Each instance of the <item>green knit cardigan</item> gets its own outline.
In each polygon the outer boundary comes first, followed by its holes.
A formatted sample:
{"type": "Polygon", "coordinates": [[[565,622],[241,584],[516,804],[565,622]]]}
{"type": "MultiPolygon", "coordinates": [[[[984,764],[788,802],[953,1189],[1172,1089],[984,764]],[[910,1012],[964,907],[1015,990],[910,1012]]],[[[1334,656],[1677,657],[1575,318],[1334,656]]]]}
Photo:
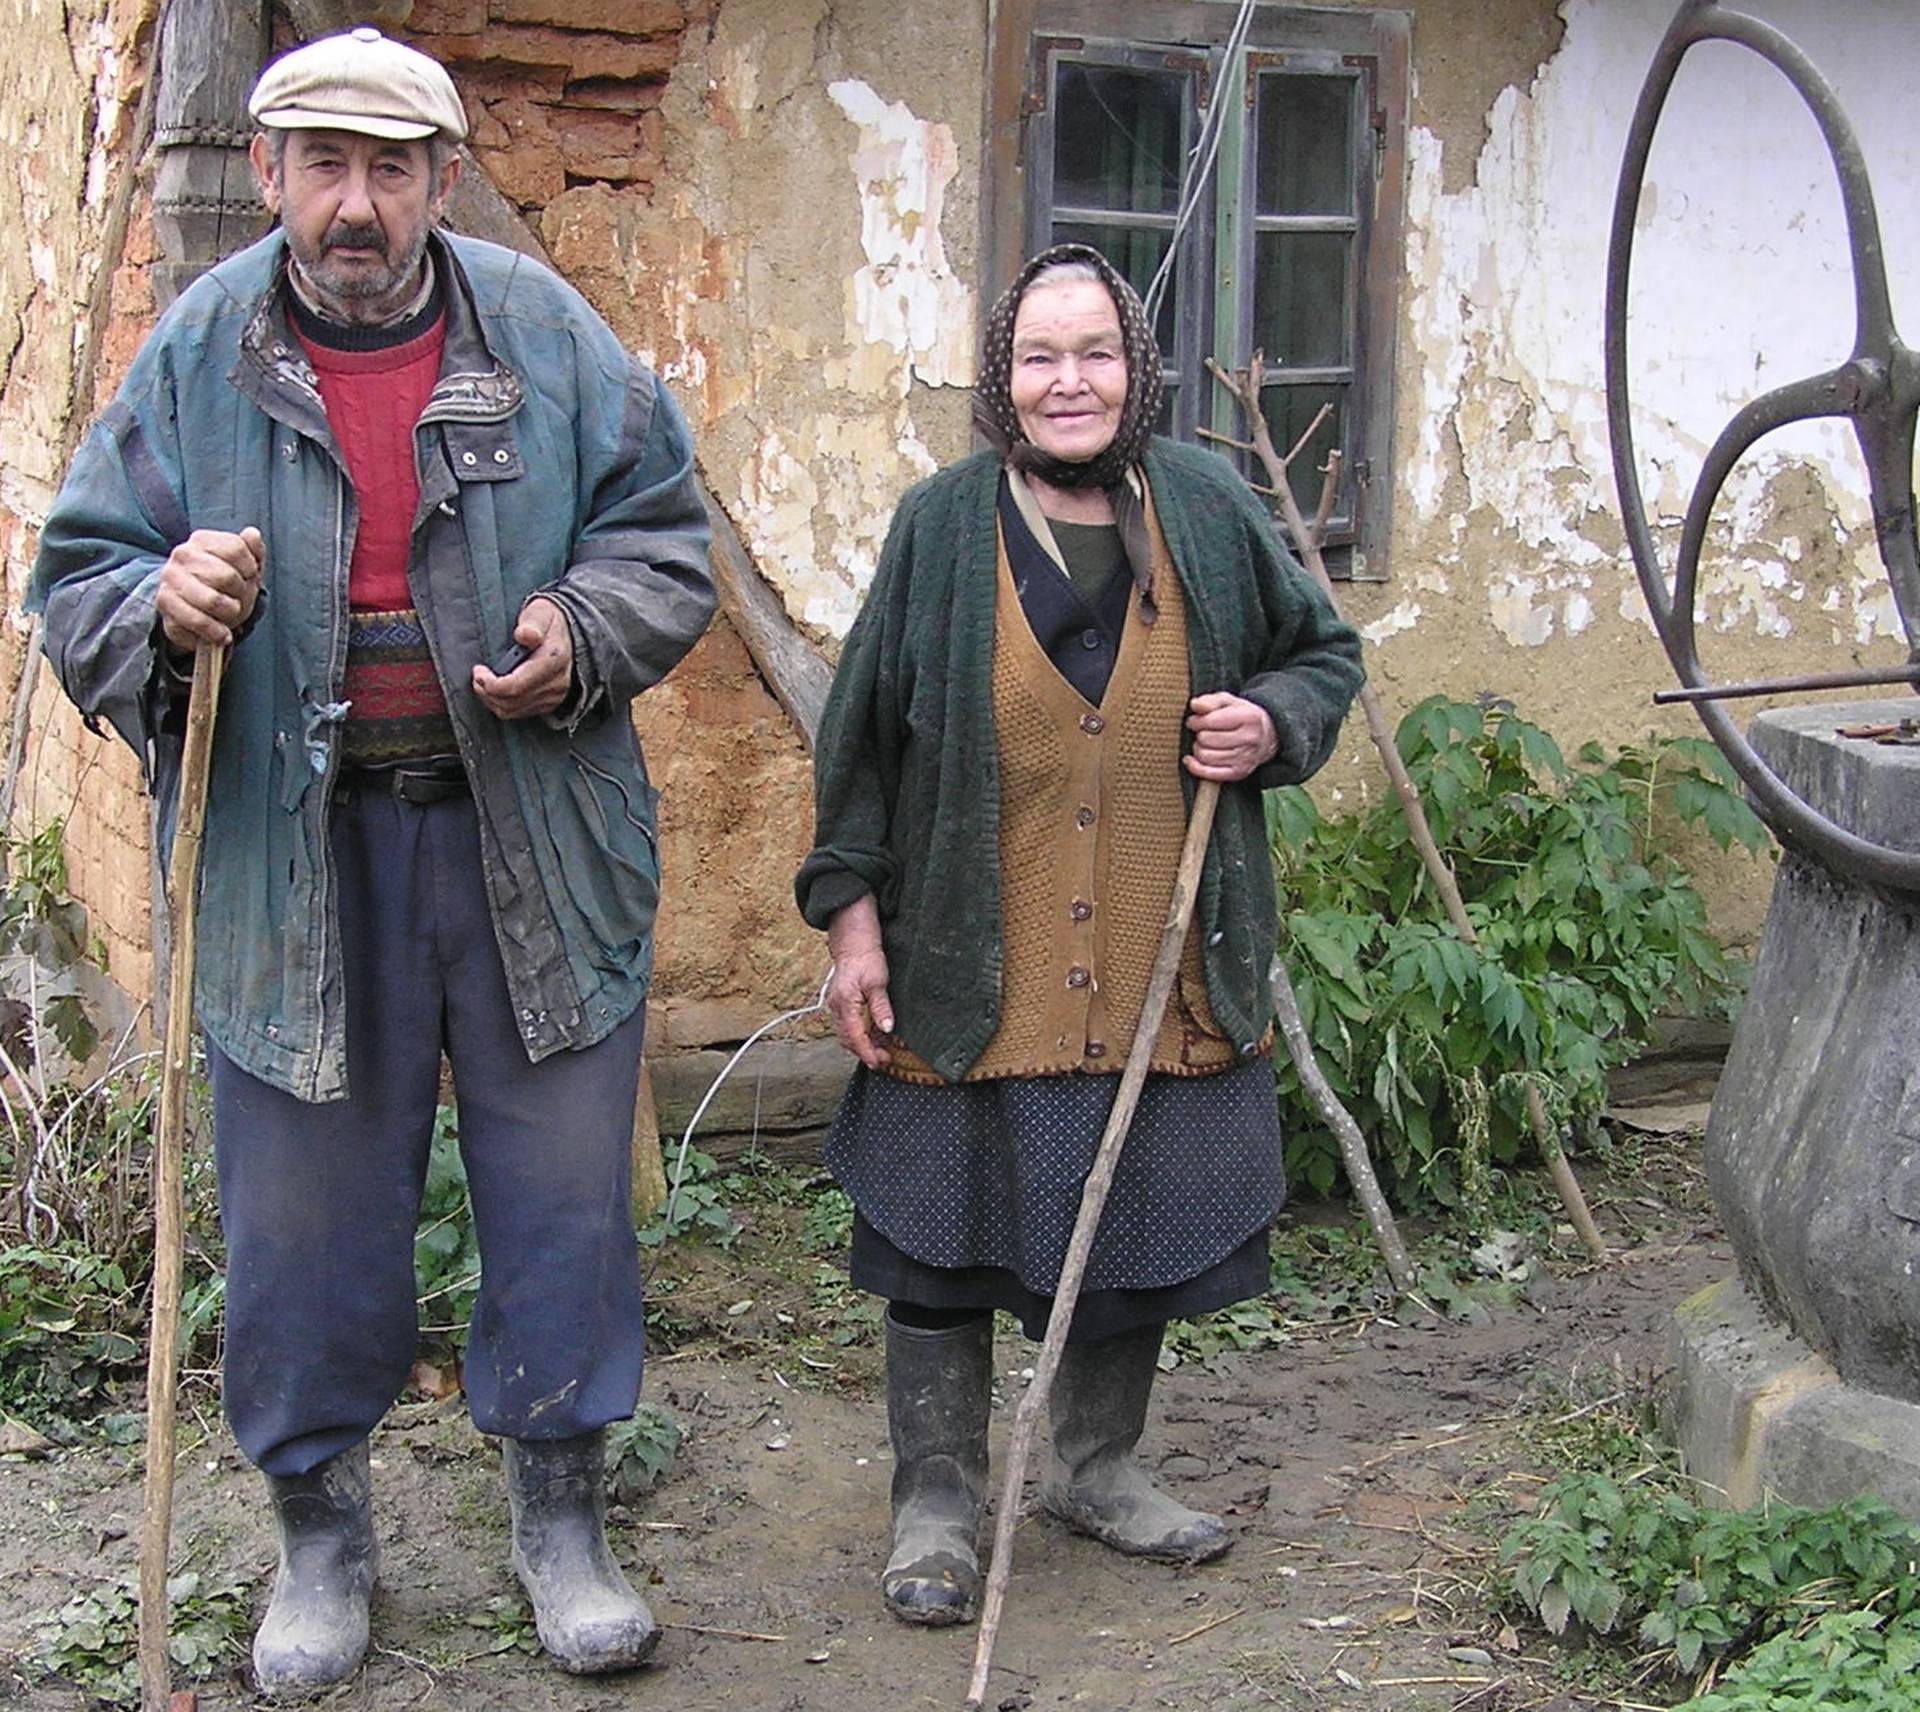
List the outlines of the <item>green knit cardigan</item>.
{"type": "MultiPolygon", "coordinates": [[[[822,930],[837,910],[871,890],[878,900],[898,1035],[949,1081],[963,1076],[1000,1023],[1003,956],[999,863],[999,774],[990,689],[995,607],[999,457],[984,451],[945,469],[910,490],[897,508],[867,599],[845,643],[819,733],[815,757],[816,840],[795,881],[802,916],[822,930]]],[[[1144,461],[1155,510],[1186,595],[1192,693],[1232,690],[1268,711],[1279,740],[1278,754],[1249,780],[1223,788],[1195,912],[1213,1017],[1245,1054],[1256,1050],[1272,1014],[1267,972],[1276,946],[1276,906],[1260,791],[1306,780],[1325,762],[1362,676],[1359,638],[1282,546],[1267,512],[1221,455],[1155,438],[1144,461]]]]}

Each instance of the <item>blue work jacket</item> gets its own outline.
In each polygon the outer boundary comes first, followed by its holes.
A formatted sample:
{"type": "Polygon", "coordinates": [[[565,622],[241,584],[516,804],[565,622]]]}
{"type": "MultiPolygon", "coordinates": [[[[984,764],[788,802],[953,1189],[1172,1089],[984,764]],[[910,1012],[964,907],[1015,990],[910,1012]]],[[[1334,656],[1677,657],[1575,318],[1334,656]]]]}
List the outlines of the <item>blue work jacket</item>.
{"type": "MultiPolygon", "coordinates": [[[[413,436],[420,490],[408,577],[476,801],[493,927],[529,1058],[602,1040],[643,1001],[650,976],[658,874],[653,795],[629,715],[630,698],[661,678],[692,646],[714,610],[705,521],[686,424],[670,397],[575,290],[539,264],[500,246],[438,233],[430,240],[448,302],[443,367],[413,436]],[[525,600],[541,593],[565,611],[574,643],[575,689],[560,715],[502,722],[476,700],[469,672],[503,652],[525,600]]],[[[347,1094],[343,969],[327,829],[343,734],[349,567],[359,511],[305,353],[285,320],[285,241],[278,231],[204,275],[167,311],[74,460],[43,529],[28,605],[43,612],[47,656],[90,725],[106,719],[140,755],[170,840],[185,691],[168,668],[154,604],[166,556],[195,529],[260,528],[266,544],[262,603],[227,665],[215,737],[200,897],[197,1008],[208,1034],[241,1069],[310,1102],[347,1094]]]]}

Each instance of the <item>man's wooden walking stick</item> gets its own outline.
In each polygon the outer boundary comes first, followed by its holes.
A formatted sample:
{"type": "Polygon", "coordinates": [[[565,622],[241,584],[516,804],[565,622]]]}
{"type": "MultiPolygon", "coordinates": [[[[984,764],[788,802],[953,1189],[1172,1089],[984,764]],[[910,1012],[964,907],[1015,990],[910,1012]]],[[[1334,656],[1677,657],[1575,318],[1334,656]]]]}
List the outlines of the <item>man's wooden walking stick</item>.
{"type": "Polygon", "coordinates": [[[1093,1243],[1126,1136],[1143,1088],[1152,1051],[1179,967],[1219,796],[1219,783],[1205,779],[1197,787],[1165,927],[1120,1085],[1085,1185],[1033,1379],[1017,1407],[997,1515],[995,1534],[967,1707],[973,1712],[982,1707],[1011,1567],[1012,1544],[1027,1461],[1062,1353],[1093,1243]]]}
{"type": "Polygon", "coordinates": [[[155,1217],[144,1495],[139,1582],[139,1662],[144,1712],[191,1712],[192,1696],[172,1697],[168,1639],[168,1569],[174,1476],[181,1279],[184,1242],[183,1167],[187,1083],[191,1060],[198,876],[215,719],[226,647],[202,642],[196,649],[168,881],[171,953],[162,1078],[153,1167],[155,1217]]]}

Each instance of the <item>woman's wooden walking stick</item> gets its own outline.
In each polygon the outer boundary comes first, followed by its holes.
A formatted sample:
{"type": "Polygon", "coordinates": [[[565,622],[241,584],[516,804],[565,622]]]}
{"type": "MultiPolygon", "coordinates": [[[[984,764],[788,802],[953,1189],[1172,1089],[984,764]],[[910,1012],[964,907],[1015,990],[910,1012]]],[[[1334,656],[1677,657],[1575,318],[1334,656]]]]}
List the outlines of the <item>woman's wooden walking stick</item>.
{"type": "Polygon", "coordinates": [[[155,1220],[143,1515],[140,1558],[138,1655],[144,1712],[182,1712],[171,1693],[167,1585],[174,1477],[181,1279],[184,1242],[183,1167],[187,1083],[191,1059],[198,877],[215,719],[226,647],[202,642],[196,649],[168,881],[171,946],[163,1066],[153,1168],[155,1220]]]}
{"type": "Polygon", "coordinates": [[[1040,1418],[1059,1364],[1095,1236],[1123,1146],[1146,1079],[1150,1057],[1178,971],[1219,796],[1219,783],[1208,779],[1197,786],[1172,896],[1168,919],[1151,973],[1138,1025],[1104,1133],[1085,1184],[1033,1379],[1017,1407],[1002,1488],[967,1707],[973,1712],[982,1707],[1011,1567],[1012,1543],[1026,1467],[1040,1418]]]}

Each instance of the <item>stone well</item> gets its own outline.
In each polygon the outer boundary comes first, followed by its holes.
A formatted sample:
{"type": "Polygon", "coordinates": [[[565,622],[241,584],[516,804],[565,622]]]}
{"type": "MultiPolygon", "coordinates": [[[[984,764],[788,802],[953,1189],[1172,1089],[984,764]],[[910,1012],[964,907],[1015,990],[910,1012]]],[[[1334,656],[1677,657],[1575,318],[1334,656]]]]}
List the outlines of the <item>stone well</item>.
{"type": "MultiPolygon", "coordinates": [[[[1677,1434],[1694,1477],[1733,1505],[1773,1496],[1814,1506],[1871,1491],[1920,1520],[1920,897],[1871,891],[1790,850],[1782,860],[1750,997],[1737,1028],[1704,1143],[1708,1173],[1740,1270],[1682,1305],[1674,1319],[1677,1434]]],[[[1841,737],[1837,728],[1894,723],[1920,715],[1920,700],[1823,705],[1761,714],[1751,733],[1755,748],[1796,795],[1843,827],[1879,844],[1920,851],[1920,747],[1841,737]]]]}

